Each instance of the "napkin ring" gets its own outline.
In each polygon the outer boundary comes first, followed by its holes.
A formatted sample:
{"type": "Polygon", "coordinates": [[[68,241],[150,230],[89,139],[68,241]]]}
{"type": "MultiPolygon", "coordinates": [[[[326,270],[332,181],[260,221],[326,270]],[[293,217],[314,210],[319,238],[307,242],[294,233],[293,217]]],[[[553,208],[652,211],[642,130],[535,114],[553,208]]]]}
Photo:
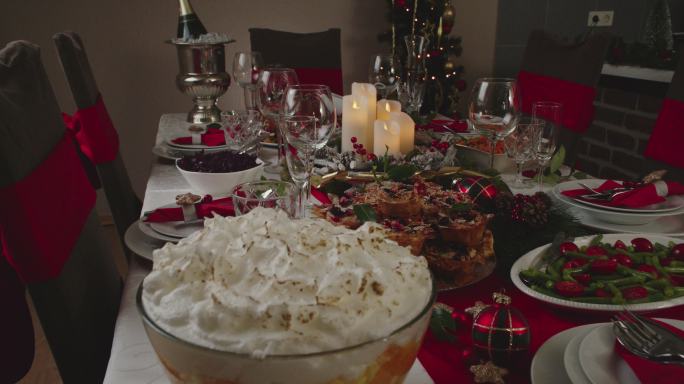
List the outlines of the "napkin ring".
{"type": "Polygon", "coordinates": [[[195,205],[202,201],[202,197],[191,193],[184,193],[186,194],[176,195],[176,204],[181,207],[184,221],[187,222],[193,221],[199,219],[195,208],[195,205]]]}

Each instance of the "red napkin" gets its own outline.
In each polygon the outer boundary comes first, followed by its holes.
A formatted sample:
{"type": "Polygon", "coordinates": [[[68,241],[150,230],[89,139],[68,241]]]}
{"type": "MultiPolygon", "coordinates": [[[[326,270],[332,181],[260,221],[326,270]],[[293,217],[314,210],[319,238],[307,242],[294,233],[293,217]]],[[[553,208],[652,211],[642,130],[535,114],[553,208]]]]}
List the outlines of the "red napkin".
{"type": "Polygon", "coordinates": [[[435,132],[448,132],[449,130],[457,132],[468,132],[468,125],[467,121],[463,120],[459,120],[455,121],[451,120],[434,120],[424,125],[418,125],[415,127],[419,130],[431,130],[435,132]]]}
{"type": "MultiPolygon", "coordinates": [[[[216,128],[207,128],[206,133],[201,135],[201,144],[208,146],[217,146],[226,144],[224,132],[220,129],[216,128]]],[[[172,140],[173,143],[183,145],[192,145],[192,136],[187,136],[185,137],[179,137],[172,140]]]]}
{"type": "Polygon", "coordinates": [[[324,205],[328,205],[333,203],[332,202],[325,192],[321,190],[314,187],[311,187],[311,195],[324,205]]]}
{"type": "MultiPolygon", "coordinates": [[[[682,383],[682,375],[684,372],[684,368],[674,364],[670,365],[657,363],[635,355],[625,349],[616,339],[615,344],[615,352],[626,361],[641,382],[645,384],[649,383],[668,384],[682,383]]],[[[665,323],[651,319],[679,336],[684,339],[684,332],[665,323]]]]}
{"type": "MultiPolygon", "coordinates": [[[[201,203],[194,205],[199,219],[200,218],[213,217],[214,213],[215,213],[221,216],[232,216],[235,214],[232,201],[232,197],[228,197],[201,203]]],[[[159,208],[151,212],[145,217],[144,221],[149,222],[159,222],[180,221],[184,220],[181,206],[172,208],[159,208]]]]}
{"type": "MultiPolygon", "coordinates": [[[[620,207],[637,208],[665,201],[664,197],[658,195],[655,184],[648,184],[647,185],[619,195],[608,202],[582,198],[583,195],[591,194],[585,189],[578,189],[563,191],[562,194],[571,198],[587,201],[592,203],[615,207],[620,207]]],[[[667,196],[672,195],[684,194],[684,185],[676,182],[669,181],[665,182],[668,190],[667,196]]],[[[623,186],[623,185],[610,179],[595,189],[599,192],[623,186]]]]}

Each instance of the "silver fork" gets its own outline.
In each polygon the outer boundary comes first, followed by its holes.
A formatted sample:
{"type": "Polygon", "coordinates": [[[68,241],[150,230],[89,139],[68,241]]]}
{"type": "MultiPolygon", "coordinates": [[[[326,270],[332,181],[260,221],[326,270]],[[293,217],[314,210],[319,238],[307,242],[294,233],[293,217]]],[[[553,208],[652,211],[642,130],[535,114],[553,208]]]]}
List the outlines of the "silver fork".
{"type": "Polygon", "coordinates": [[[592,192],[592,194],[583,195],[579,197],[587,199],[603,200],[610,201],[615,197],[621,194],[631,191],[634,188],[622,187],[615,188],[601,192],[590,187],[584,183],[578,182],[578,184],[588,191],[592,192]]]}
{"type": "Polygon", "coordinates": [[[655,361],[663,363],[671,363],[684,365],[684,342],[677,336],[668,330],[637,315],[627,310],[625,310],[613,317],[613,328],[618,342],[628,350],[636,355],[655,361]]]}

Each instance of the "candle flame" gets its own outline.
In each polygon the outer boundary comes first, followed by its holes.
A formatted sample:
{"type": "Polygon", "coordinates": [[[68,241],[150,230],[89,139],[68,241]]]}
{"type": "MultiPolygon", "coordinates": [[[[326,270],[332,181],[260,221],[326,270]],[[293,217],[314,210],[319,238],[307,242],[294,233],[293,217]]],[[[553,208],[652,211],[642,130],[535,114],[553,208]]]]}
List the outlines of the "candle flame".
{"type": "Polygon", "coordinates": [[[357,102],[355,101],[357,100],[353,100],[352,103],[352,108],[355,109],[359,109],[359,106],[357,102]]]}
{"type": "Polygon", "coordinates": [[[386,132],[387,130],[388,132],[389,128],[386,122],[383,122],[383,127],[386,132]]]}
{"type": "Polygon", "coordinates": [[[385,108],[387,112],[391,112],[389,103],[387,103],[386,105],[385,103],[385,108]]]}

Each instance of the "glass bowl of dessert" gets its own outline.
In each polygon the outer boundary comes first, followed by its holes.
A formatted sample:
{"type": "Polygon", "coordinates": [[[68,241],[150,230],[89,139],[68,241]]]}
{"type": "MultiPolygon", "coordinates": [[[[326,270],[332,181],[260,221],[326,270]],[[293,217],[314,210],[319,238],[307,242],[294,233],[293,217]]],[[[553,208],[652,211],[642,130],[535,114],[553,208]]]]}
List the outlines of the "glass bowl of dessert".
{"type": "Polygon", "coordinates": [[[137,296],[137,305],[150,341],[172,382],[244,384],[269,383],[290,384],[402,383],[414,362],[429,322],[436,291],[426,261],[385,237],[380,226],[368,223],[355,230],[339,227],[318,219],[292,219],[282,211],[259,207],[240,217],[208,219],[204,229],[174,245],[170,244],[155,252],[153,270],[141,284],[137,296]]]}
{"type": "Polygon", "coordinates": [[[238,216],[246,214],[256,207],[275,208],[280,209],[288,213],[289,217],[294,217],[297,207],[297,203],[296,199],[298,194],[296,186],[292,183],[278,180],[259,180],[240,184],[235,186],[232,191],[232,198],[236,216],[238,216]]]}

